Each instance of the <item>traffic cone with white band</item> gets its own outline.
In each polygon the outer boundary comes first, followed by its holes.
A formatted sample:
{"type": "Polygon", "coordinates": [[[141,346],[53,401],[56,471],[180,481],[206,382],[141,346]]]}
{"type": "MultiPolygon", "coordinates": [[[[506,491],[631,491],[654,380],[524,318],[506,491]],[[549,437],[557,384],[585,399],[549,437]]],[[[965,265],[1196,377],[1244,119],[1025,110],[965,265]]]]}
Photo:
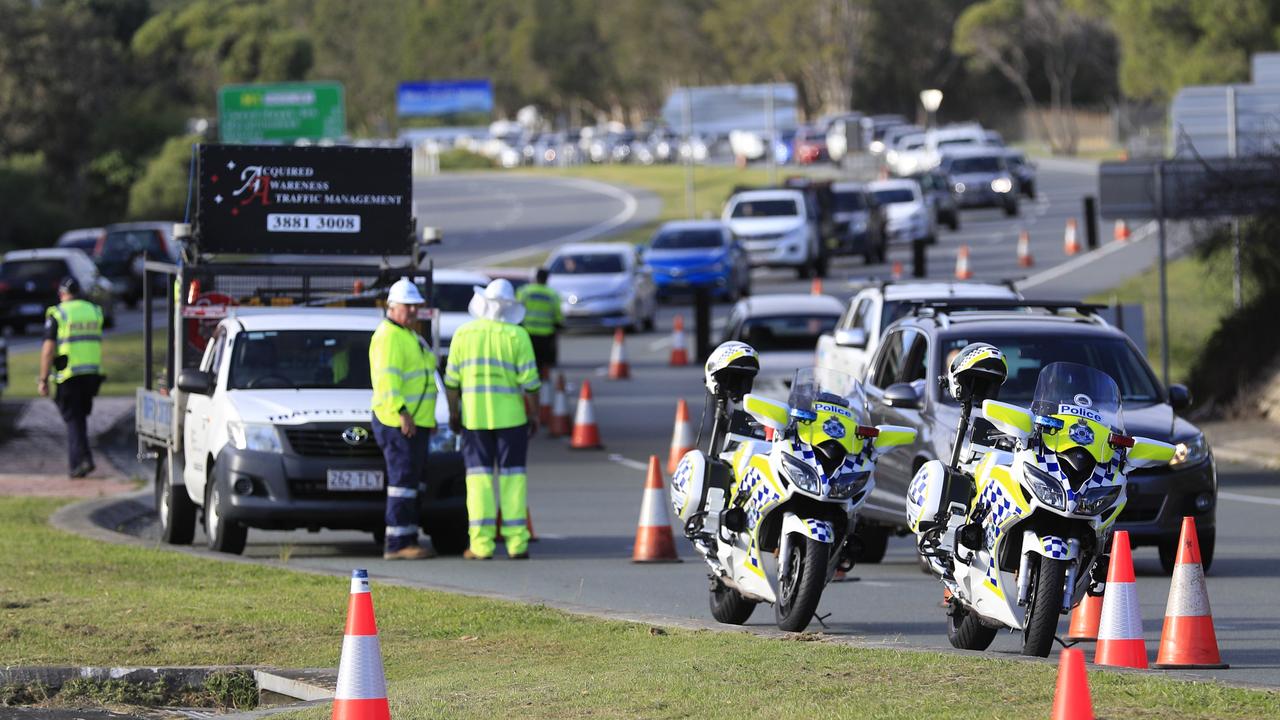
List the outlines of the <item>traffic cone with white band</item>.
{"type": "Polygon", "coordinates": [[[1094,663],[1100,665],[1136,668],[1148,668],[1146,648],[1142,633],[1142,622],[1138,600],[1128,532],[1120,529],[1113,536],[1106,590],[1103,602],[1094,663]]]}
{"type": "Polygon", "coordinates": [[[1081,249],[1077,231],[1077,222],[1075,218],[1067,218],[1064,234],[1064,253],[1068,256],[1073,256],[1079,253],[1081,249]]]}
{"type": "Polygon", "coordinates": [[[682,366],[686,366],[689,362],[684,329],[684,323],[682,315],[676,315],[673,322],[672,347],[670,356],[669,365],[673,367],[682,366]]]}
{"type": "Polygon", "coordinates": [[[1051,720],[1094,720],[1084,655],[1081,650],[1073,648],[1064,648],[1061,652],[1057,682],[1051,720]]]}
{"type": "Polygon", "coordinates": [[[1113,240],[1116,242],[1127,242],[1130,238],[1130,231],[1126,221],[1122,219],[1115,221],[1113,233],[1113,240]]]}
{"type": "Polygon", "coordinates": [[[1208,598],[1194,518],[1184,516],[1158,655],[1154,667],[1162,669],[1192,668],[1197,669],[1223,669],[1228,667],[1221,659],[1208,598]]]}
{"type": "Polygon", "coordinates": [[[891,274],[891,279],[896,280],[902,280],[904,270],[902,261],[894,261],[892,265],[891,274]]]}
{"type": "Polygon", "coordinates": [[[967,245],[961,245],[958,251],[955,270],[955,278],[958,280],[968,280],[972,278],[973,274],[969,265],[969,256],[970,252],[967,245]]]}
{"type": "Polygon", "coordinates": [[[568,409],[565,380],[563,373],[558,373],[552,406],[551,419],[548,425],[548,433],[550,437],[559,437],[569,435],[571,431],[571,420],[568,409]]]}
{"type": "Polygon", "coordinates": [[[824,293],[822,277],[815,277],[811,284],[811,295],[821,295],[824,293]]]}
{"type": "Polygon", "coordinates": [[[674,427],[667,468],[667,472],[673,473],[684,455],[694,448],[694,436],[688,406],[684,398],[679,398],[677,405],[674,427]]]}
{"type": "Polygon", "coordinates": [[[355,569],[352,574],[348,611],[331,720],[389,720],[390,716],[380,648],[367,571],[363,569],[355,569]]]}
{"type": "Polygon", "coordinates": [[[1017,257],[1019,266],[1025,268],[1031,268],[1034,264],[1034,260],[1030,250],[1029,232],[1024,229],[1019,233],[1017,244],[1017,257]]]}
{"type": "Polygon", "coordinates": [[[648,469],[633,553],[633,563],[680,562],[675,550],[674,538],[669,518],[669,504],[665,486],[657,455],[650,455],[648,469]]]}
{"type": "Polygon", "coordinates": [[[629,364],[626,357],[625,346],[625,334],[621,327],[615,331],[608,372],[608,378],[613,379],[628,379],[630,375],[629,364]]]}
{"type": "Polygon", "coordinates": [[[574,449],[599,449],[603,447],[600,441],[599,431],[596,422],[593,408],[591,387],[588,381],[584,381],[581,389],[573,426],[570,447],[574,449]]]}

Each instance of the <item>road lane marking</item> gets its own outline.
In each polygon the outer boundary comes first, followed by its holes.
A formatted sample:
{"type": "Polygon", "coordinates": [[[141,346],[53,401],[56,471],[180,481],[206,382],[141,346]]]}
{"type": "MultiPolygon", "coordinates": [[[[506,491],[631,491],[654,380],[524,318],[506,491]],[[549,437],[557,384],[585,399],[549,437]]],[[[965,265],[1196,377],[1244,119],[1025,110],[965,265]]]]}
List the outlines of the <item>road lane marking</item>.
{"type": "Polygon", "coordinates": [[[1217,497],[1220,499],[1224,499],[1247,503],[1253,503],[1277,506],[1280,506],[1280,498],[1260,496],[1219,491],[1217,497]]]}
{"type": "Polygon", "coordinates": [[[628,458],[616,453],[611,453],[608,457],[609,460],[628,468],[644,472],[648,470],[648,464],[628,458]]]}
{"type": "Polygon", "coordinates": [[[1019,290],[1032,289],[1047,282],[1075,271],[1118,251],[1132,247],[1140,242],[1147,241],[1157,225],[1153,222],[1148,222],[1134,231],[1130,241],[1125,243],[1117,242],[1108,243],[1099,249],[1084,253],[1076,257],[1054,266],[1044,271],[1026,278],[1017,284],[1019,290]]]}

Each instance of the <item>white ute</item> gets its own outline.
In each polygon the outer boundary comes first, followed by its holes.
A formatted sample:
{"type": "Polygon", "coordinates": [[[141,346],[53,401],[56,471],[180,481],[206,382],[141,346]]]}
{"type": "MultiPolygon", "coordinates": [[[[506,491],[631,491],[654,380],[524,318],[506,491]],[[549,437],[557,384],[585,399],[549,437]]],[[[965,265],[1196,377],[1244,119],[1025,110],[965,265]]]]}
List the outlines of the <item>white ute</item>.
{"type": "Polygon", "coordinates": [[[794,267],[801,278],[820,271],[821,249],[816,217],[816,208],[811,208],[803,191],[787,189],[769,189],[738,192],[730,197],[723,210],[722,219],[742,242],[747,251],[751,266],[794,267]]]}

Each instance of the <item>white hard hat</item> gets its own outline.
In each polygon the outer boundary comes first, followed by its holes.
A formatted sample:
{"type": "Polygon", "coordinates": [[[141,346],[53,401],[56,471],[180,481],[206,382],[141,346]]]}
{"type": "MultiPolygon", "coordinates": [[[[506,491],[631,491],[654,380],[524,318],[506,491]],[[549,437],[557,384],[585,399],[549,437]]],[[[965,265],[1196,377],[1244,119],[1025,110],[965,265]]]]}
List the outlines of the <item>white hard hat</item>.
{"type": "Polygon", "coordinates": [[[408,277],[403,277],[392,285],[389,291],[387,299],[389,303],[394,303],[404,305],[420,305],[426,302],[417,287],[408,277]]]}
{"type": "Polygon", "coordinates": [[[474,317],[500,321],[518,325],[524,317],[524,305],[517,301],[513,287],[508,280],[500,278],[490,282],[487,287],[473,286],[475,293],[469,305],[469,311],[474,317]]]}

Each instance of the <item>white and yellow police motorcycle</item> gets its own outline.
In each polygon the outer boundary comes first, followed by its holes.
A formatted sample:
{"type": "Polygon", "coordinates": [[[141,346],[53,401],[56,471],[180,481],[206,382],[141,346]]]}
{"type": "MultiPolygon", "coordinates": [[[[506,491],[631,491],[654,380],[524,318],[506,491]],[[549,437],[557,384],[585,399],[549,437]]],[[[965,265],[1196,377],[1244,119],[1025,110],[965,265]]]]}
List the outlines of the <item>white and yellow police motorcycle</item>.
{"type": "Polygon", "coordinates": [[[718,347],[706,364],[705,381],[716,410],[708,450],[694,449],[683,457],[671,480],[671,499],[687,536],[711,567],[710,608],[717,622],[745,624],[759,602],[773,603],[779,629],[801,632],[813,618],[823,591],[838,569],[852,567],[852,551],[846,548],[857,512],[875,484],[871,476],[877,457],[891,448],[913,442],[916,431],[903,427],[866,425],[866,401],[859,383],[846,374],[821,368],[796,370],[786,403],[748,393],[759,366],[755,351],[745,343],[731,342],[718,347]]]}
{"type": "Polygon", "coordinates": [[[1113,524],[1126,504],[1126,475],[1134,469],[1168,463],[1174,447],[1154,440],[1124,434],[1120,392],[1113,379],[1095,368],[1058,361],[1041,369],[1030,410],[994,400],[1008,370],[999,349],[977,342],[960,351],[945,379],[949,391],[963,406],[950,467],[934,459],[920,468],[909,486],[907,504],[909,527],[917,535],[919,552],[944,585],[949,639],[955,648],[986,650],[1000,628],[1023,631],[1023,654],[1044,657],[1050,653],[1060,615],[1068,613],[1086,593],[1099,594],[1105,582],[1109,538],[1113,524]],[[969,431],[970,412],[976,403],[994,430],[998,442],[972,441],[962,463],[961,445],[969,431]]]}

